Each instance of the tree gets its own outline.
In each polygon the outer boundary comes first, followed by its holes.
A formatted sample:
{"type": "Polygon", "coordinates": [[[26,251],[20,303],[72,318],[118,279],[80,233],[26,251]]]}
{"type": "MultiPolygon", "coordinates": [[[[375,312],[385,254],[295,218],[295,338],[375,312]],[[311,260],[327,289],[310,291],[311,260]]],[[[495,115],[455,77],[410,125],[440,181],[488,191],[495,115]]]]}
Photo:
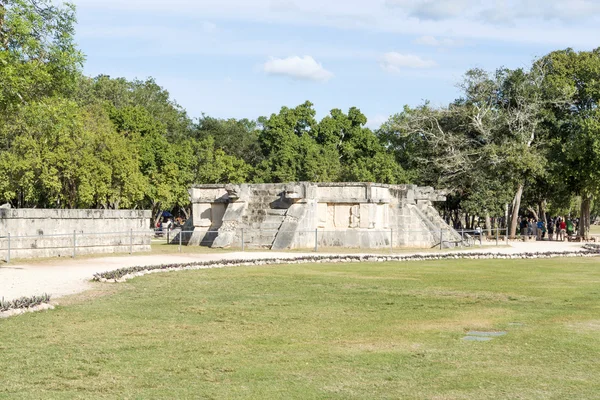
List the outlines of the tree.
{"type": "Polygon", "coordinates": [[[407,177],[401,166],[395,162],[393,155],[380,143],[379,139],[370,129],[366,128],[367,118],[357,107],[351,107],[346,115],[339,109],[332,110],[329,115],[322,119],[317,127],[317,142],[332,153],[337,150],[340,166],[338,180],[345,181],[353,181],[391,183],[407,183],[407,177]]]}
{"type": "Polygon", "coordinates": [[[242,159],[227,154],[221,149],[217,147],[215,139],[209,137],[203,140],[188,142],[191,152],[190,156],[191,162],[189,167],[192,173],[190,184],[199,183],[213,184],[224,183],[243,183],[248,181],[252,167],[242,159]]]}
{"type": "Polygon", "coordinates": [[[101,108],[82,108],[72,101],[58,98],[52,98],[39,102],[34,102],[22,107],[0,131],[0,137],[9,147],[0,153],[0,186],[2,201],[8,201],[19,207],[86,208],[92,207],[117,208],[121,205],[131,207],[144,196],[144,178],[139,172],[137,154],[131,144],[116,132],[105,111],[101,108]]]}
{"type": "MultiPolygon", "coordinates": [[[[410,163],[417,165],[417,173],[425,181],[458,189],[485,190],[490,187],[489,180],[498,180],[492,187],[510,189],[513,184],[516,190],[512,203],[511,235],[515,235],[521,200],[525,184],[534,180],[545,173],[545,143],[541,124],[544,119],[544,112],[546,105],[559,101],[555,98],[546,96],[543,90],[544,69],[542,64],[536,64],[530,71],[499,69],[493,75],[478,69],[468,71],[461,86],[464,97],[445,108],[433,109],[427,104],[412,110],[407,108],[404,112],[394,117],[386,126],[387,133],[381,135],[404,155],[408,148],[419,151],[410,163]],[[473,184],[479,182],[479,188],[474,188],[473,184]]],[[[485,207],[498,208],[499,204],[489,204],[485,207]]],[[[503,196],[494,196],[495,200],[504,201],[503,196]]]]}
{"type": "Polygon", "coordinates": [[[494,116],[490,114],[480,114],[479,106],[462,99],[442,108],[432,108],[427,103],[414,109],[406,107],[403,112],[394,116],[381,127],[378,134],[388,147],[395,151],[397,161],[404,166],[413,183],[445,188],[449,191],[448,199],[444,211],[447,220],[457,227],[472,228],[475,216],[503,215],[508,193],[512,190],[512,184],[503,165],[497,160],[505,158],[502,147],[494,140],[499,136],[498,127],[489,122],[494,116]]]}
{"type": "Polygon", "coordinates": [[[250,165],[256,165],[260,163],[263,158],[258,137],[257,122],[246,119],[237,120],[232,118],[226,120],[218,119],[203,115],[199,120],[196,126],[195,132],[195,137],[202,140],[209,137],[213,138],[218,148],[227,154],[243,160],[250,165]]]}
{"type": "Polygon", "coordinates": [[[579,230],[579,235],[589,237],[591,205],[594,197],[600,193],[600,176],[597,169],[600,164],[600,113],[598,106],[600,99],[600,48],[589,52],[576,52],[570,49],[550,53],[539,61],[547,65],[548,71],[545,82],[549,96],[563,95],[568,100],[548,108],[553,112],[549,125],[556,139],[552,151],[557,174],[562,177],[561,184],[582,197],[579,230]]]}
{"type": "Polygon", "coordinates": [[[157,215],[162,209],[169,208],[187,201],[187,194],[185,187],[187,182],[185,173],[180,170],[174,148],[168,141],[166,135],[166,126],[149,114],[147,109],[140,106],[128,106],[120,109],[112,107],[111,112],[111,118],[118,132],[131,141],[139,155],[139,170],[146,180],[146,185],[143,206],[152,208],[153,214],[157,215]]]}
{"type": "Polygon", "coordinates": [[[76,97],[80,104],[86,104],[102,102],[108,103],[116,109],[121,109],[129,107],[140,107],[145,109],[153,118],[161,123],[165,128],[164,134],[170,142],[182,141],[193,133],[193,124],[187,114],[170,96],[168,92],[157,84],[153,78],[129,81],[124,78],[111,78],[106,75],[100,75],[94,78],[80,77],[76,97]]]}
{"type": "Polygon", "coordinates": [[[258,166],[256,180],[267,182],[284,182],[304,180],[308,180],[322,176],[326,176],[328,172],[319,162],[320,150],[315,140],[315,133],[314,129],[317,124],[312,103],[308,101],[294,108],[283,107],[278,114],[273,114],[268,118],[259,118],[262,128],[258,136],[264,159],[258,166]]]}
{"type": "Polygon", "coordinates": [[[293,109],[284,107],[279,114],[274,114],[269,118],[260,119],[262,126],[259,137],[265,159],[257,168],[259,180],[279,182],[292,181],[361,181],[391,183],[406,182],[406,175],[402,169],[372,131],[364,126],[368,119],[356,108],[352,107],[346,115],[341,110],[335,109],[318,123],[315,119],[315,113],[309,101],[293,109]]]}
{"type": "Polygon", "coordinates": [[[0,120],[9,113],[15,112],[18,107],[47,96],[63,95],[67,96],[73,92],[84,58],[82,53],[78,51],[74,43],[75,7],[69,4],[60,6],[49,0],[3,0],[0,4],[0,120]]]}

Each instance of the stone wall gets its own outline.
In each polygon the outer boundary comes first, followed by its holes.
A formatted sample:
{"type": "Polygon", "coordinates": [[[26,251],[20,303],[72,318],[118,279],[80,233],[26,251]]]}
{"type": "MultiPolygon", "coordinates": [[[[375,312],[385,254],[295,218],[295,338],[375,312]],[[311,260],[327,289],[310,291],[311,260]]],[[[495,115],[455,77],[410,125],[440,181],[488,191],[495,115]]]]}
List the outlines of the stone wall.
{"type": "Polygon", "coordinates": [[[312,248],[316,245],[326,247],[373,248],[405,247],[424,248],[440,244],[440,235],[445,235],[444,247],[450,247],[460,241],[460,236],[445,223],[433,206],[433,202],[445,200],[444,194],[431,188],[423,188],[412,185],[388,185],[369,183],[316,183],[303,182],[283,184],[201,185],[189,189],[193,207],[193,217],[187,229],[193,228],[194,232],[189,244],[198,244],[216,247],[242,247],[242,238],[246,247],[279,249],[312,248]]]}
{"type": "Polygon", "coordinates": [[[10,233],[11,258],[63,257],[72,256],[74,246],[77,255],[104,253],[149,251],[153,232],[149,227],[151,211],[123,210],[79,210],[57,209],[0,209],[0,246],[2,257],[6,258],[9,245],[8,234],[10,233]]]}

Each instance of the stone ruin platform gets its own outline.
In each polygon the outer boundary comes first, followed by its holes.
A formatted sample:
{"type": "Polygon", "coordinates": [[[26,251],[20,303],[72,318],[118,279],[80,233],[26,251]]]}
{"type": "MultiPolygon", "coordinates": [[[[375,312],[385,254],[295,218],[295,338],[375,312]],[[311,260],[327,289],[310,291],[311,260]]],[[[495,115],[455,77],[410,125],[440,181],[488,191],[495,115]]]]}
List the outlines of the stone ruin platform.
{"type": "Polygon", "coordinates": [[[200,245],[218,248],[241,247],[253,248],[282,249],[308,249],[317,246],[373,249],[382,248],[426,248],[440,245],[440,236],[444,247],[454,247],[462,238],[440,216],[432,203],[445,201],[445,193],[429,187],[419,187],[415,185],[391,185],[372,183],[323,183],[301,182],[279,184],[199,185],[192,187],[189,191],[193,207],[192,217],[186,224],[185,231],[194,231],[186,242],[190,245],[200,245]]]}

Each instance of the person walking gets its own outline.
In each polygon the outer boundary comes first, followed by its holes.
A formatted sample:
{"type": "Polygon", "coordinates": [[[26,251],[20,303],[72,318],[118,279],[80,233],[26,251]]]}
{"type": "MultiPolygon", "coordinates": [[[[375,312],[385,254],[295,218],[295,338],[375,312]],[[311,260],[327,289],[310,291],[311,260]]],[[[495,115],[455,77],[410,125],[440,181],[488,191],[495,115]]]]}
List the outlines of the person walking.
{"type": "Polygon", "coordinates": [[[520,226],[521,236],[523,237],[527,235],[528,223],[527,218],[523,217],[521,219],[520,226]]]}
{"type": "Polygon", "coordinates": [[[550,218],[548,222],[548,228],[547,226],[549,242],[553,240],[554,230],[554,222],[552,218],[550,218]]]}
{"type": "Polygon", "coordinates": [[[560,219],[560,237],[559,235],[560,241],[564,241],[565,239],[567,226],[564,220],[560,219]]]}
{"type": "Polygon", "coordinates": [[[566,223],[566,232],[568,236],[570,236],[574,234],[574,224],[572,219],[570,218],[569,218],[566,223]]]}

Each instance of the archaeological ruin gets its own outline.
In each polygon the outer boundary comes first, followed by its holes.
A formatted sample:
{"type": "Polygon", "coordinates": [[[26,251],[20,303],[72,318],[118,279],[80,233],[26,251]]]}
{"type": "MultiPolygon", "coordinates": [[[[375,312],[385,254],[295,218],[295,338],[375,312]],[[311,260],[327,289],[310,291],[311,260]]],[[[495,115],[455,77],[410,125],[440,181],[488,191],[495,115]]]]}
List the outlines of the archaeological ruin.
{"type": "Polygon", "coordinates": [[[454,247],[462,238],[440,216],[432,203],[445,201],[445,194],[432,188],[413,185],[391,185],[371,183],[323,183],[302,182],[282,184],[198,185],[189,189],[193,208],[192,216],[185,229],[194,231],[186,242],[190,245],[201,245],[216,248],[243,247],[279,250],[286,249],[310,249],[316,247],[337,247],[370,249],[383,248],[427,248],[435,246],[454,247]]]}
{"type": "Polygon", "coordinates": [[[79,255],[107,253],[150,251],[153,231],[147,227],[152,216],[151,211],[133,210],[20,209],[0,208],[0,252],[3,259],[17,258],[68,257],[79,255]]]}

